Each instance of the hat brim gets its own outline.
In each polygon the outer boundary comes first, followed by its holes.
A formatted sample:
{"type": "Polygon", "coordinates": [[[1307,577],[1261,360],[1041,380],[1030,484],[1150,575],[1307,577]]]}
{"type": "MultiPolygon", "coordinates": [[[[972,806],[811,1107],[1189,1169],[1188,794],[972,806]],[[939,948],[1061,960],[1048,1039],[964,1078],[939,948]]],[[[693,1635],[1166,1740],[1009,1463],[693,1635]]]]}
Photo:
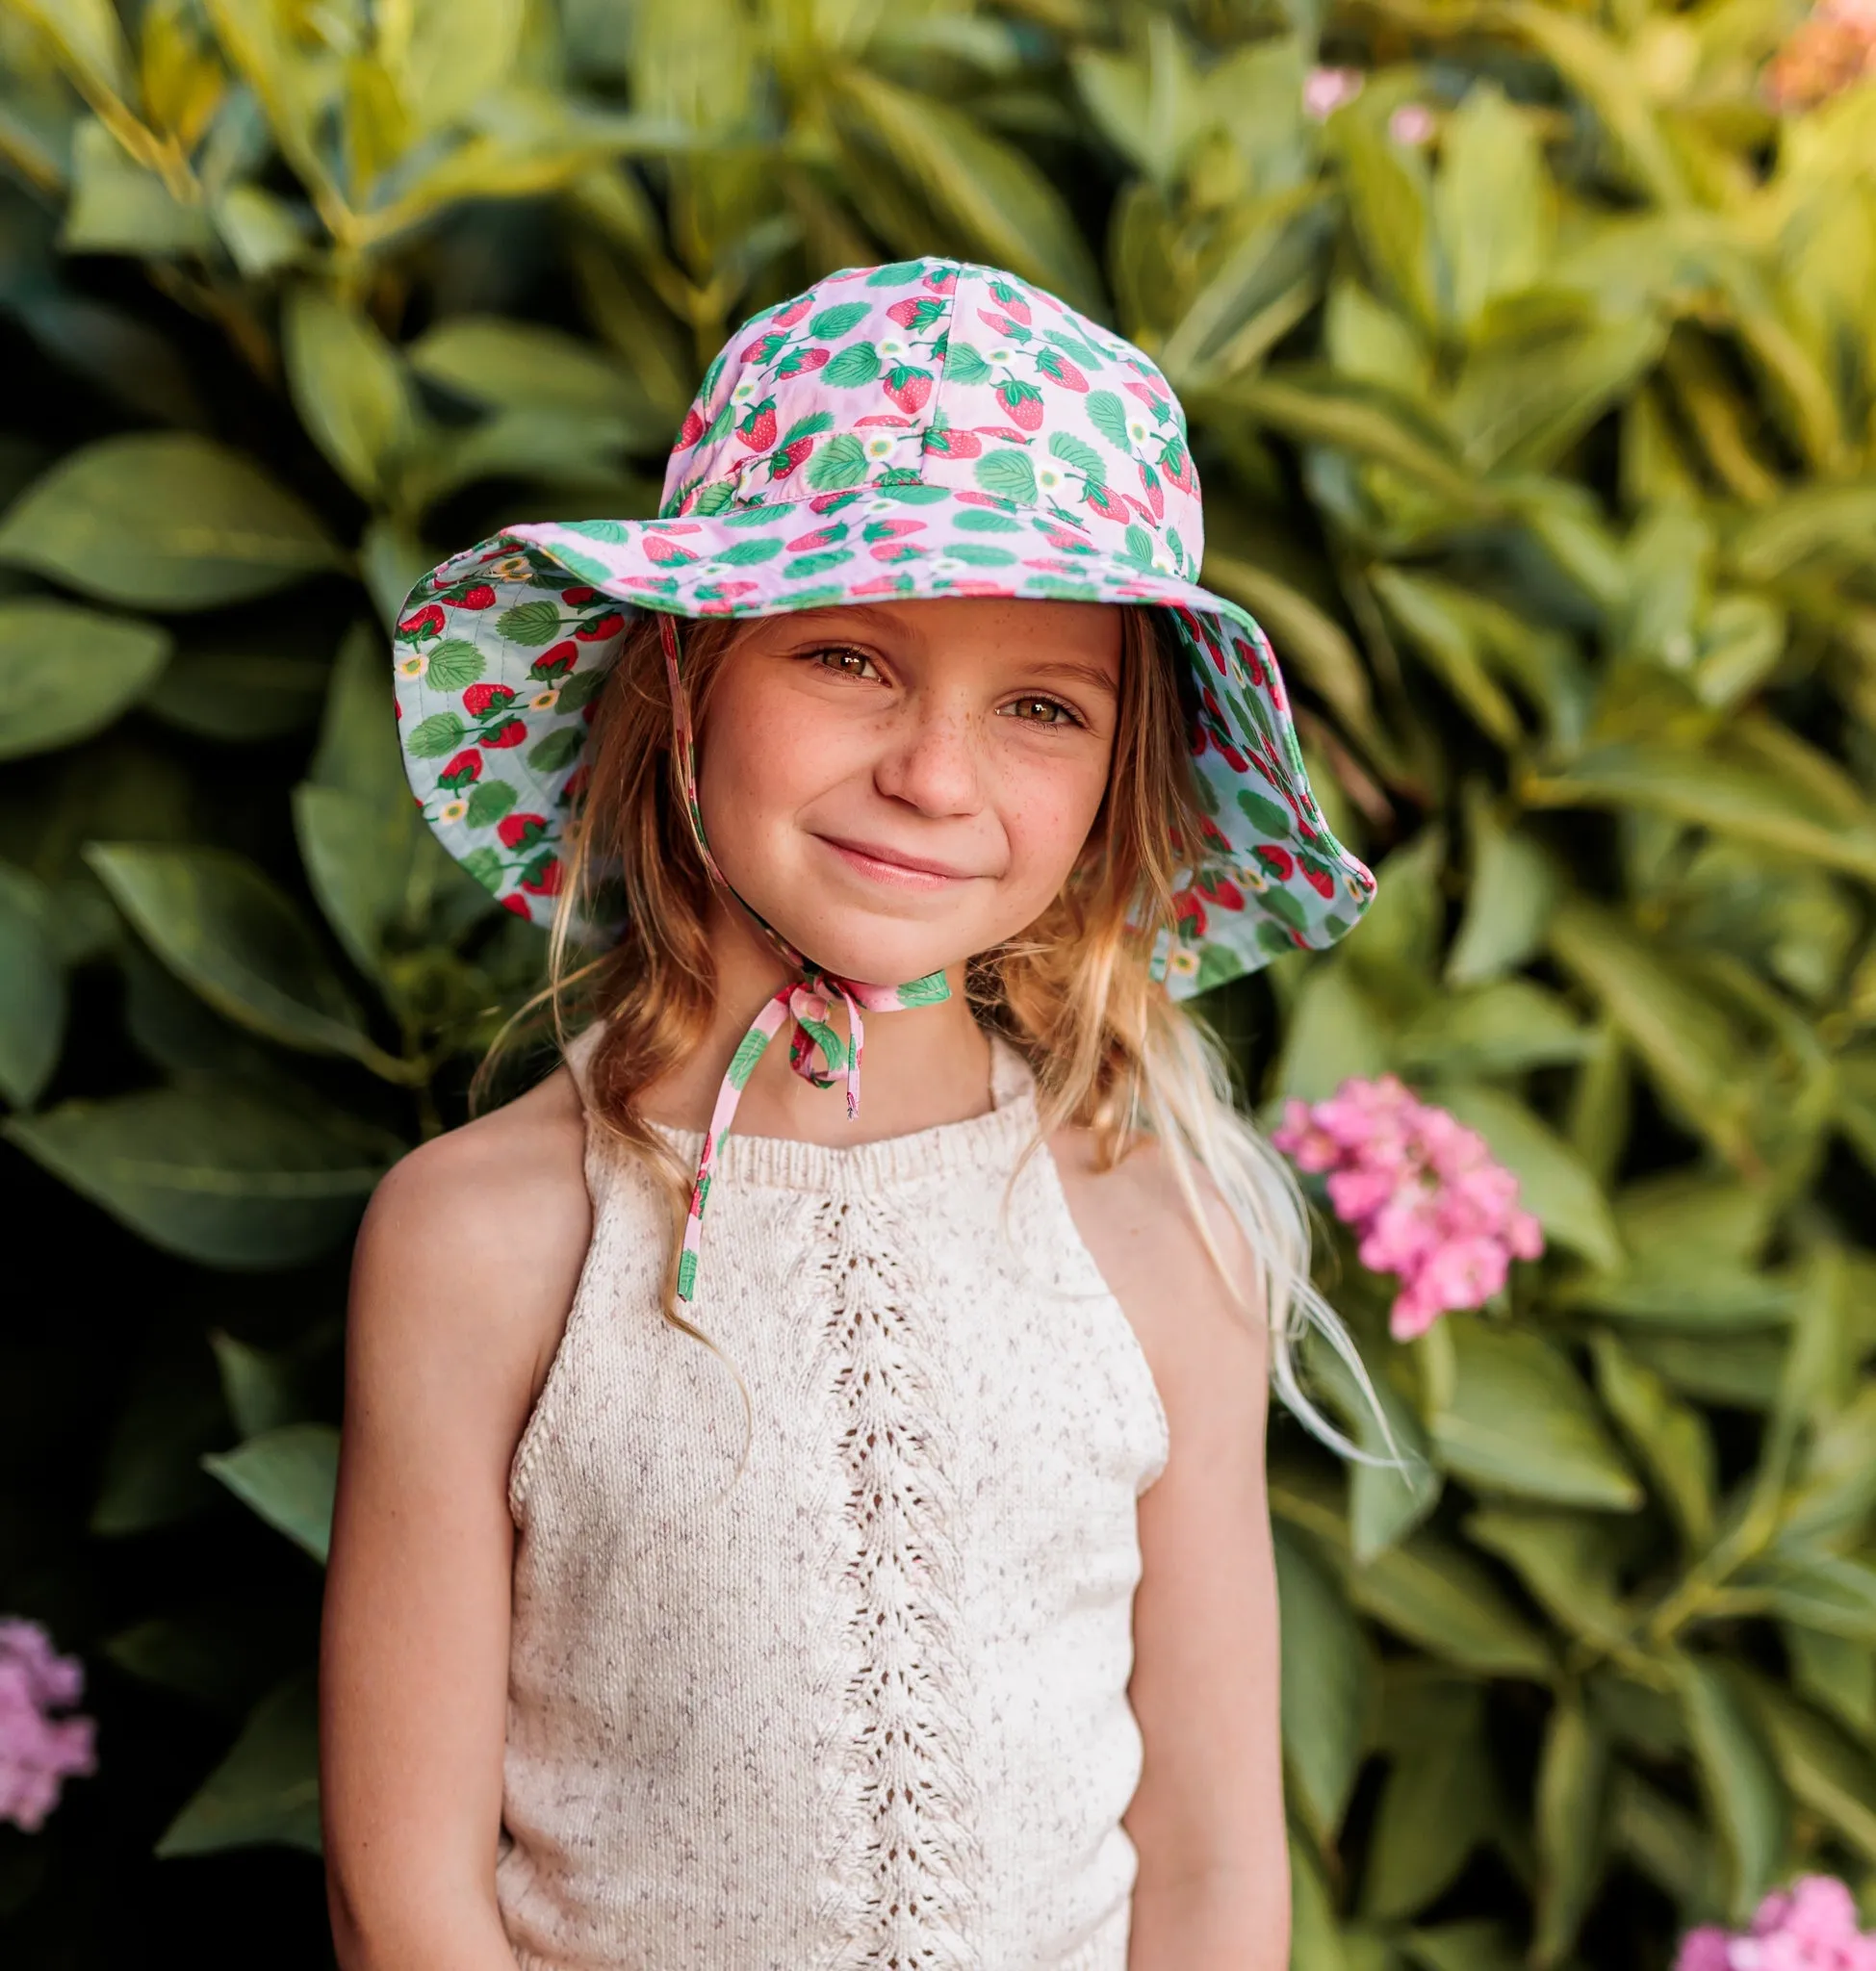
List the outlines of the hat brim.
{"type": "Polygon", "coordinates": [[[559,839],[585,780],[581,770],[593,697],[617,657],[630,607],[693,617],[775,615],[859,602],[976,597],[1147,605],[1169,611],[1193,674],[1191,742],[1195,790],[1210,820],[1179,902],[1179,926],[1153,957],[1175,997],[1205,990],[1293,949],[1325,947],[1347,933],[1374,894],[1374,878],[1333,836],[1311,792],[1280,673],[1261,629],[1241,608],[1177,574],[1147,528],[1129,528],[1123,554],[1100,548],[1053,516],[949,487],[873,484],[810,502],[655,520],[608,520],[518,525],[443,563],[415,586],[398,616],[396,664],[399,730],[411,786],[443,844],[508,908],[545,924],[560,885],[559,839]]]}

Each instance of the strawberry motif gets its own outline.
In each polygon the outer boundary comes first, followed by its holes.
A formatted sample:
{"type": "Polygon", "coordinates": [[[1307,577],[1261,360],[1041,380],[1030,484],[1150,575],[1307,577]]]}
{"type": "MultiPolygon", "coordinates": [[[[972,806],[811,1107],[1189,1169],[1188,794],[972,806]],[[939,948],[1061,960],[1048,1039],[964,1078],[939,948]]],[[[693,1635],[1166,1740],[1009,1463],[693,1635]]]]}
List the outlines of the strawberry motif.
{"type": "Polygon", "coordinates": [[[452,791],[474,782],[480,775],[482,764],[480,754],[472,748],[460,752],[449,760],[439,777],[439,785],[452,791]]]}
{"type": "Polygon", "coordinates": [[[456,601],[459,607],[479,611],[492,606],[498,598],[495,589],[486,582],[476,582],[468,586],[456,601]]]}
{"type": "Polygon", "coordinates": [[[698,556],[663,535],[648,534],[643,545],[647,558],[658,566],[681,565],[694,561],[698,556]]]}
{"type": "Polygon", "coordinates": [[[624,616],[613,610],[594,621],[577,627],[574,632],[576,638],[584,641],[598,641],[619,634],[625,627],[624,616]]]}
{"type": "Polygon", "coordinates": [[[1202,894],[1210,901],[1224,909],[1241,912],[1245,906],[1244,896],[1236,884],[1226,878],[1220,877],[1208,882],[1201,882],[1198,886],[1202,894]]]}
{"type": "Polygon", "coordinates": [[[503,818],[497,831],[499,838],[504,847],[514,850],[532,848],[545,836],[547,830],[547,817],[536,813],[515,812],[503,818]]]}
{"type": "Polygon", "coordinates": [[[957,280],[957,269],[935,269],[924,276],[923,285],[935,294],[949,294],[954,291],[957,280]]]}
{"type": "Polygon", "coordinates": [[[464,708],[470,715],[479,718],[511,703],[516,695],[514,688],[501,683],[486,682],[473,685],[466,689],[463,696],[464,708]]]}
{"type": "Polygon", "coordinates": [[[989,284],[991,295],[1008,314],[1026,326],[1032,321],[1032,316],[1028,301],[1017,288],[1008,282],[994,280],[989,284]]]}
{"type": "Polygon", "coordinates": [[[1277,881],[1287,883],[1294,873],[1295,863],[1293,857],[1280,846],[1270,844],[1259,844],[1253,852],[1258,862],[1277,881]]]}
{"type": "Polygon", "coordinates": [[[1090,387],[1086,377],[1080,369],[1055,349],[1047,348],[1037,352],[1036,359],[1039,370],[1053,380],[1077,393],[1086,394],[1090,387]]]}
{"type": "Polygon", "coordinates": [[[768,364],[787,346],[789,339],[785,329],[769,331],[755,339],[742,349],[741,356],[744,362],[759,366],[768,364]]]}
{"type": "Polygon", "coordinates": [[[800,298],[780,311],[771,318],[776,325],[786,328],[794,326],[807,317],[814,305],[813,298],[810,294],[800,298]]]}
{"type": "Polygon", "coordinates": [[[769,459],[769,470],[771,478],[778,480],[787,477],[810,456],[813,448],[813,438],[810,436],[795,441],[769,459]]]}
{"type": "Polygon", "coordinates": [[[883,382],[884,391],[903,412],[912,416],[922,409],[931,395],[934,379],[930,371],[907,366],[897,366],[887,372],[883,382]]]}
{"type": "Polygon", "coordinates": [[[598,591],[590,586],[582,585],[568,586],[561,591],[561,601],[568,605],[578,606],[593,601],[598,591]]]}
{"type": "Polygon", "coordinates": [[[895,303],[887,312],[889,319],[912,334],[917,334],[944,316],[945,310],[939,302],[918,297],[913,297],[895,303]]]}
{"type": "Polygon", "coordinates": [[[1304,878],[1313,889],[1325,900],[1332,900],[1335,890],[1334,881],[1328,869],[1311,858],[1302,858],[1301,867],[1304,878]]]}
{"type": "Polygon", "coordinates": [[[923,449],[944,456],[963,459],[979,457],[983,451],[982,440],[971,432],[954,428],[934,426],[925,433],[923,449]]]}
{"type": "Polygon", "coordinates": [[[521,889],[531,894],[545,896],[557,895],[561,887],[562,864],[557,857],[551,857],[531,864],[524,873],[521,880],[521,889]]]}
{"type": "Polygon", "coordinates": [[[696,445],[707,429],[706,421],[697,405],[693,403],[685,414],[678,440],[678,448],[686,449],[696,445]]]}
{"type": "Polygon", "coordinates": [[[563,641],[546,651],[532,661],[529,668],[530,677],[544,680],[572,669],[578,656],[575,642],[563,641]]]}
{"type": "Polygon", "coordinates": [[[520,894],[511,893],[500,900],[501,908],[525,920],[531,920],[531,912],[527,902],[520,894]]]}
{"type": "Polygon", "coordinates": [[[1090,484],[1085,487],[1084,494],[1085,502],[1103,518],[1125,522],[1129,517],[1129,510],[1124,499],[1114,494],[1106,487],[1090,484]]]}
{"type": "Polygon", "coordinates": [[[508,721],[495,731],[484,736],[481,743],[488,749],[508,749],[522,744],[527,736],[527,728],[523,720],[516,718],[508,721]]]}
{"type": "Polygon", "coordinates": [[[1026,431],[1032,432],[1041,427],[1044,414],[1041,392],[1037,387],[1015,379],[1010,379],[996,385],[995,396],[1014,422],[1026,431]]]}
{"type": "Polygon", "coordinates": [[[785,378],[804,373],[810,373],[823,368],[829,362],[832,351],[825,347],[804,347],[798,346],[789,350],[774,367],[778,377],[785,378]]]}
{"type": "Polygon", "coordinates": [[[809,552],[834,546],[845,538],[848,528],[845,523],[837,523],[832,525],[815,529],[788,541],[785,545],[788,551],[794,553],[809,552]]]}
{"type": "Polygon", "coordinates": [[[1148,502],[1152,522],[1156,526],[1165,517],[1165,497],[1158,475],[1149,465],[1142,460],[1138,468],[1142,485],[1148,502]]]}
{"type": "Polygon", "coordinates": [[[739,441],[754,451],[766,451],[775,444],[778,428],[775,400],[771,396],[753,406],[734,429],[739,441]]]}
{"type": "Polygon", "coordinates": [[[445,611],[437,603],[428,603],[400,622],[398,627],[399,636],[409,640],[418,640],[441,634],[446,625],[445,611]]]}

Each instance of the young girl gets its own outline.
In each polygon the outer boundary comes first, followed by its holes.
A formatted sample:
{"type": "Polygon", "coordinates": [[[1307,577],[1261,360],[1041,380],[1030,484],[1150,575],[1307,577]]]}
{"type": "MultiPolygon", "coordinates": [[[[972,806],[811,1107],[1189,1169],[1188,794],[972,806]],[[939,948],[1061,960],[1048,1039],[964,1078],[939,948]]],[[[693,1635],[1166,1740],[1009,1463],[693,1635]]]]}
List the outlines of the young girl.
{"type": "Polygon", "coordinates": [[[711,367],[672,458],[660,520],[518,526],[427,576],[398,626],[400,728],[414,785],[443,841],[512,909],[549,923],[567,1062],[533,1091],[413,1153],[379,1188],[359,1241],[323,1652],[323,1796],[333,1920],[344,1971],[1280,1971],[1289,1958],[1273,1581],[1263,1483],[1265,1392],[1309,1302],[1304,1221],[1279,1165],[1232,1107],[1223,1066],[1176,998],[1347,931],[1373,891],[1312,802],[1270,649],[1247,618],[1199,586],[1199,494],[1177,403],[1139,350],[1006,272],[930,259],[839,273],[749,324],[711,367]]]}

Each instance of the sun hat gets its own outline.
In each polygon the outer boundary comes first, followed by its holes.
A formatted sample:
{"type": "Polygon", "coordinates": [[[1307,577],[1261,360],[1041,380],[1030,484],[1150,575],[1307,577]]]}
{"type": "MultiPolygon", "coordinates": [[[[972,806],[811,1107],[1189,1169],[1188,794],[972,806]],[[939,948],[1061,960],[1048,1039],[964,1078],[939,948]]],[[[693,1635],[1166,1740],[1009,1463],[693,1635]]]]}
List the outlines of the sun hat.
{"type": "MultiPolygon", "coordinates": [[[[1200,491],[1177,398],[1146,355],[1041,290],[993,267],[930,257],[836,272],[746,322],[710,366],[671,452],[658,518],[518,525],[445,561],[415,585],[398,615],[394,652],[399,731],[411,786],[443,844],[511,910],[549,922],[561,883],[560,841],[584,785],[587,720],[634,610],[657,611],[676,723],[674,753],[694,836],[713,880],[721,883],[698,812],[678,620],[716,615],[759,616],[862,602],[968,596],[1153,605],[1166,611],[1187,668],[1182,689],[1203,840],[1178,846],[1184,871],[1175,929],[1160,932],[1150,965],[1175,998],[1210,988],[1295,948],[1324,948],[1348,933],[1374,895],[1374,877],[1335,839],[1312,795],[1280,675],[1267,639],[1248,614],[1198,584],[1203,546],[1200,491]]],[[[761,1010],[731,1064],[705,1144],[680,1271],[680,1297],[690,1299],[713,1153],[766,1041],[790,1021],[792,1065],[823,1087],[844,1076],[850,1113],[858,1110],[862,1014],[946,998],[944,977],[872,986],[829,975],[757,917],[797,977],[761,1010]],[[848,1042],[828,1022],[832,998],[849,1008],[848,1042]]]]}

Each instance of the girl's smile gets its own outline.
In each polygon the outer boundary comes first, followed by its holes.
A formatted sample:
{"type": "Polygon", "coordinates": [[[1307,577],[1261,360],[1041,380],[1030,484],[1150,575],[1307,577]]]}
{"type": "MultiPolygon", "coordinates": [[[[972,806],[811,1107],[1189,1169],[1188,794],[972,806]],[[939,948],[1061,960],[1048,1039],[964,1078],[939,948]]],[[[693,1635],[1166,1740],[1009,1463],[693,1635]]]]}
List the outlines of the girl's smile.
{"type": "Polygon", "coordinates": [[[949,866],[873,843],[863,843],[823,835],[818,838],[830,846],[847,866],[871,881],[901,884],[913,889],[941,889],[958,883],[973,880],[978,872],[949,866]]]}

